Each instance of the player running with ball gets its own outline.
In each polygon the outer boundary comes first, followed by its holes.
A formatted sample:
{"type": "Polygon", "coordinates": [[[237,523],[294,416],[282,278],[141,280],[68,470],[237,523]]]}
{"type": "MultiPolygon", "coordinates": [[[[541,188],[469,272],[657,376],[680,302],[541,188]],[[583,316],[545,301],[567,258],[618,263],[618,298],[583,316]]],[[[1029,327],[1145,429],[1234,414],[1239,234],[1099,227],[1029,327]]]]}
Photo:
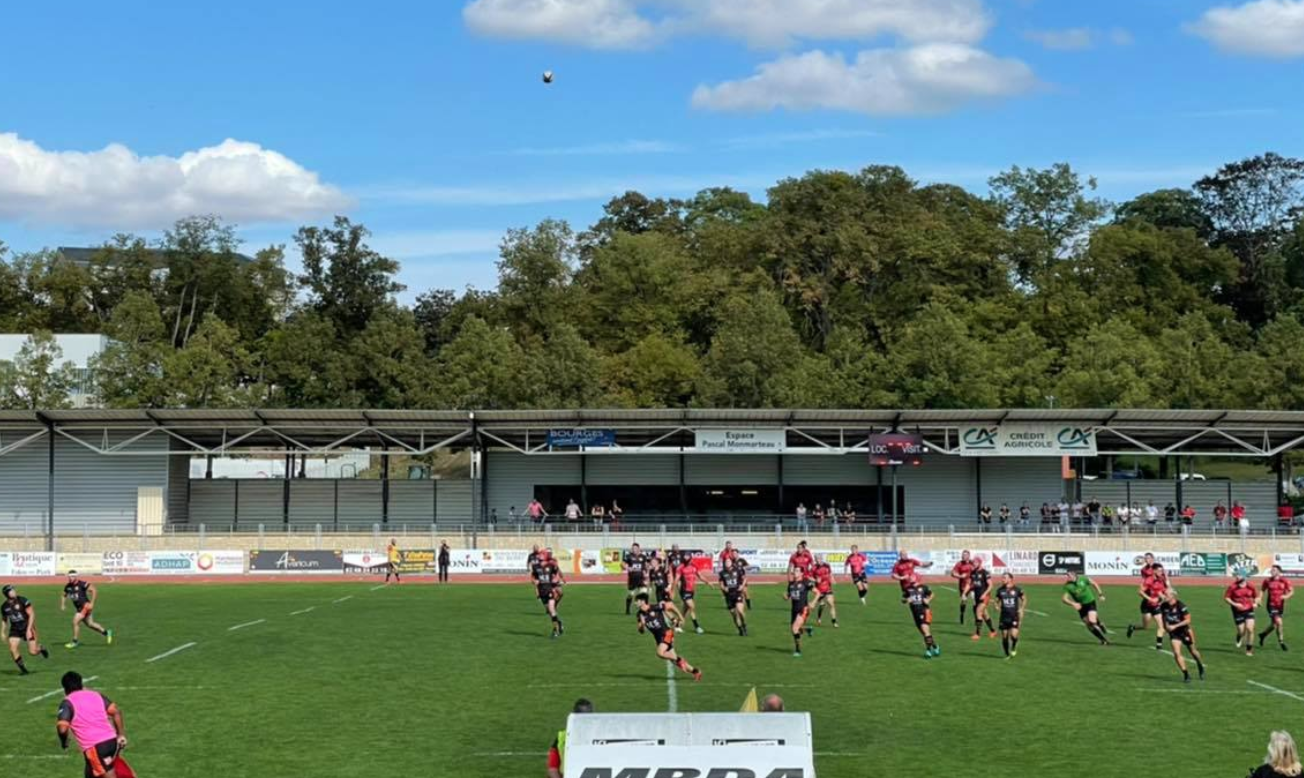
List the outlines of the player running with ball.
{"type": "Polygon", "coordinates": [[[735,567],[734,558],[726,557],[719,575],[719,586],[724,594],[726,608],[730,613],[740,637],[746,637],[748,633],[744,608],[745,604],[745,577],[742,571],[735,567]]]}
{"type": "Polygon", "coordinates": [[[654,604],[645,599],[640,599],[638,611],[638,629],[639,633],[650,632],[655,640],[657,656],[671,663],[693,677],[695,681],[700,681],[702,674],[700,669],[694,667],[684,659],[678,656],[673,647],[675,636],[672,619],[682,621],[682,617],[673,603],[668,601],[654,604]]]}
{"type": "Polygon", "coordinates": [[[113,631],[95,622],[92,615],[96,604],[98,593],[94,585],[80,578],[75,571],[68,571],[68,582],[64,588],[64,597],[60,602],[60,610],[64,611],[67,603],[72,601],[75,611],[72,623],[73,640],[64,646],[68,649],[80,648],[80,626],[84,623],[89,629],[104,636],[110,646],[113,642],[113,631]]]}
{"type": "Polygon", "coordinates": [[[1160,609],[1165,600],[1165,596],[1169,588],[1166,574],[1162,565],[1154,562],[1152,555],[1146,554],[1147,564],[1141,569],[1142,581],[1139,588],[1141,621],[1139,625],[1128,624],[1127,633],[1129,640],[1136,631],[1146,631],[1153,625],[1157,625],[1155,643],[1156,650],[1162,650],[1164,631],[1163,621],[1160,617],[1160,609]]]}
{"type": "Polygon", "coordinates": [[[1202,682],[1205,677],[1205,669],[1200,652],[1196,646],[1194,630],[1191,625],[1192,616],[1186,606],[1178,599],[1176,591],[1170,588],[1166,591],[1163,602],[1160,607],[1160,616],[1164,623],[1164,627],[1169,637],[1176,664],[1183,674],[1185,683],[1190,683],[1191,679],[1183,654],[1183,646],[1188,648],[1197,665],[1199,678],[1202,682]]]}

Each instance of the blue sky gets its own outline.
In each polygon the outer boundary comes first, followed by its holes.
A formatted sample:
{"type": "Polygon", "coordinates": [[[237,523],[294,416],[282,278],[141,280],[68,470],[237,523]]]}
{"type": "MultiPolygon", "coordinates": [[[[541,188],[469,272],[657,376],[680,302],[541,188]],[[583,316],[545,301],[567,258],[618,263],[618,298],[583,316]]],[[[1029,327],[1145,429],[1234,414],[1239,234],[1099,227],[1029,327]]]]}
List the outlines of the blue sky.
{"type": "Polygon", "coordinates": [[[1102,194],[1118,200],[1152,188],[1186,184],[1223,162],[1269,150],[1304,157],[1299,96],[1304,92],[1304,0],[1215,3],[1197,0],[472,0],[282,3],[231,0],[221,3],[8,3],[0,21],[0,239],[16,250],[99,243],[118,229],[154,236],[180,213],[213,212],[238,224],[249,249],[288,240],[295,227],[345,213],[374,230],[374,245],[399,259],[411,294],[433,287],[493,286],[496,241],[505,229],[553,216],[587,226],[609,196],[629,188],[671,197],[726,183],[762,196],[768,184],[813,169],[899,163],[921,181],[948,180],[982,192],[988,176],[1013,164],[1042,166],[1062,159],[1099,178],[1102,194]],[[553,86],[540,83],[545,68],[557,72],[553,86]]]}

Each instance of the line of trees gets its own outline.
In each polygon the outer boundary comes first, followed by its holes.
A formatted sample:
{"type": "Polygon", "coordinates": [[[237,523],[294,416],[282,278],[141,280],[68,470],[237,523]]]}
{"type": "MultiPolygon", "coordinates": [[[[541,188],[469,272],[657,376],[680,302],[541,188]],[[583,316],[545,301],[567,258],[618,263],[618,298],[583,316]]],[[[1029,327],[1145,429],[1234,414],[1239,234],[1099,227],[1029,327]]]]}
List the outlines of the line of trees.
{"type": "Polygon", "coordinates": [[[595,224],[581,231],[554,219],[508,232],[502,241],[496,291],[429,289],[408,306],[396,303],[398,263],[368,248],[366,228],[341,217],[329,225],[304,227],[292,238],[303,258],[302,274],[287,272],[279,245],[242,260],[232,227],[210,217],[181,220],[155,247],[130,234],[115,236],[85,267],[47,251],[0,258],[0,331],[37,333],[19,358],[0,371],[0,406],[53,408],[66,403],[71,380],[47,332],[97,332],[114,341],[93,366],[98,402],[108,407],[505,408],[532,407],[1037,407],[1053,398],[1061,407],[1304,408],[1304,161],[1267,154],[1227,165],[1189,188],[1154,191],[1117,205],[1095,196],[1096,182],[1061,164],[1045,169],[1014,168],[991,179],[986,197],[946,183],[922,186],[897,167],[871,166],[857,173],[818,171],[776,183],[764,204],[729,188],[708,189],[687,200],[649,198],[633,191],[610,201],[595,224]]]}

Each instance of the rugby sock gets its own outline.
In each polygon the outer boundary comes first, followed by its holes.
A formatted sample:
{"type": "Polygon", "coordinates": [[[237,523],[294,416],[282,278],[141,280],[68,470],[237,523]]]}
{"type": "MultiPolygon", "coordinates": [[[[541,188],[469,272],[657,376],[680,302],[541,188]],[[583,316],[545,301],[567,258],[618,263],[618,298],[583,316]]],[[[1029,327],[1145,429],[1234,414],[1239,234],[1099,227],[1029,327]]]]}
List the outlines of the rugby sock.
{"type": "Polygon", "coordinates": [[[961,624],[963,624],[965,619],[966,607],[962,601],[959,608],[959,619],[961,624]]]}
{"type": "Polygon", "coordinates": [[[700,625],[697,618],[693,617],[692,619],[695,629],[700,629],[700,625]]]}
{"type": "Polygon", "coordinates": [[[932,635],[927,635],[925,638],[926,647],[930,648],[934,648],[936,645],[934,639],[932,635]]]}
{"type": "Polygon", "coordinates": [[[49,659],[49,652],[47,648],[42,644],[39,652],[43,659],[49,659]]]}
{"type": "Polygon", "coordinates": [[[1184,668],[1182,669],[1183,675],[1185,680],[1189,682],[1190,678],[1189,670],[1184,668]]]}
{"type": "Polygon", "coordinates": [[[1005,655],[1008,656],[1010,653],[1010,641],[1008,637],[1002,637],[1002,647],[1005,655]]]}
{"type": "Polygon", "coordinates": [[[21,656],[14,659],[15,664],[17,665],[19,669],[21,674],[26,674],[29,672],[25,665],[24,661],[21,656]]]}
{"type": "Polygon", "coordinates": [[[1011,650],[1017,653],[1017,648],[1019,639],[1016,636],[1011,639],[1011,650]]]}
{"type": "Polygon", "coordinates": [[[625,614],[628,615],[630,614],[632,602],[633,600],[632,596],[628,595],[625,602],[625,614]]]}
{"type": "Polygon", "coordinates": [[[991,619],[987,618],[985,620],[987,628],[989,632],[994,632],[995,628],[991,619]]]}
{"type": "Polygon", "coordinates": [[[753,609],[752,608],[752,602],[749,596],[746,599],[746,605],[749,610],[753,609]]]}
{"type": "Polygon", "coordinates": [[[679,658],[675,661],[675,665],[681,670],[687,673],[693,673],[693,668],[684,658],[679,658]]]}
{"type": "Polygon", "coordinates": [[[794,645],[796,653],[801,651],[801,639],[800,632],[793,634],[794,645]]]}
{"type": "Polygon", "coordinates": [[[1089,631],[1103,643],[1107,642],[1107,639],[1101,625],[1095,624],[1089,624],[1088,627],[1089,631]]]}

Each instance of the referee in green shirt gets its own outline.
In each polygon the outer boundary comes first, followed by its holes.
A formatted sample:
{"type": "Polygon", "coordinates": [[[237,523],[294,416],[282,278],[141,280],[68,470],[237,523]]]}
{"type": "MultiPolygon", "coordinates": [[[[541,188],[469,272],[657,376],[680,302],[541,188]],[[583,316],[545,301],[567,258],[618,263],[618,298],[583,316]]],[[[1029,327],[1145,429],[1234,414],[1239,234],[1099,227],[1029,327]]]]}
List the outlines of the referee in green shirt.
{"type": "Polygon", "coordinates": [[[1063,602],[1076,610],[1087,628],[1100,642],[1102,646],[1110,645],[1106,636],[1107,630],[1100,620],[1097,610],[1097,603],[1106,600],[1101,587],[1084,574],[1069,571],[1064,587],[1063,602]]]}

